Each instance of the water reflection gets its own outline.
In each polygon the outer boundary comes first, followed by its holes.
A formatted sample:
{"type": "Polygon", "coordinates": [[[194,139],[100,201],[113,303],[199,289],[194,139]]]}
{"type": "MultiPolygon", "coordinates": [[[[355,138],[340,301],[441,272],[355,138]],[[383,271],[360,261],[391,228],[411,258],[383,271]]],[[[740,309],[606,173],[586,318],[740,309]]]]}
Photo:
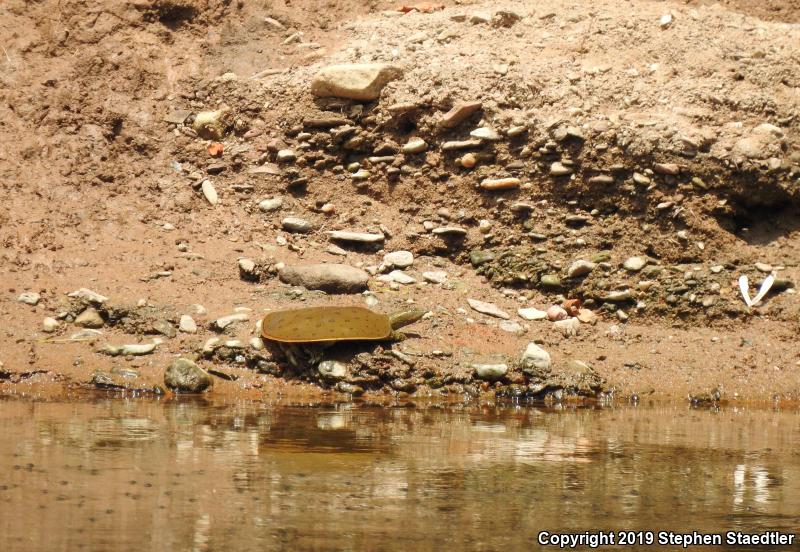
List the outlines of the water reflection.
{"type": "Polygon", "coordinates": [[[307,407],[116,399],[75,403],[0,402],[0,418],[5,434],[0,444],[0,460],[5,467],[0,484],[0,548],[4,550],[215,550],[224,549],[359,550],[439,550],[446,546],[485,550],[538,549],[538,531],[634,530],[723,531],[800,530],[800,413],[733,409],[715,412],[683,409],[597,408],[551,410],[519,407],[372,408],[351,404],[307,407]]]}

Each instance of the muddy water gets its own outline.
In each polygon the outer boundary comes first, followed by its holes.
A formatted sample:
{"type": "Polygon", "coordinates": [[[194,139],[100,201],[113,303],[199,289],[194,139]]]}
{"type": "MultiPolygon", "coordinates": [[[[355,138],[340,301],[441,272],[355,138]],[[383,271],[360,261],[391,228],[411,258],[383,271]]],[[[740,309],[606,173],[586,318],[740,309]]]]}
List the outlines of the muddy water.
{"type": "Polygon", "coordinates": [[[373,407],[343,404],[311,407],[255,404],[213,404],[200,401],[104,399],[66,403],[0,400],[0,550],[444,550],[557,550],[538,545],[539,532],[578,532],[603,530],[727,532],[800,531],[800,413],[728,408],[717,412],[684,408],[631,408],[547,409],[506,407],[373,407]]]}

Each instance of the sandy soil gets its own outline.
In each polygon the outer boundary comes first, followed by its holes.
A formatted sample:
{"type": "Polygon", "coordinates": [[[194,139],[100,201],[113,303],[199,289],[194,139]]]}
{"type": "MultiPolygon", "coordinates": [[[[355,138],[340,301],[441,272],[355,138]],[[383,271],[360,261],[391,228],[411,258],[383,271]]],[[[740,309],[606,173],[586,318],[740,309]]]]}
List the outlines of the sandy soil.
{"type": "Polygon", "coordinates": [[[800,122],[800,5],[796,2],[563,2],[514,3],[446,2],[444,10],[398,15],[396,3],[344,1],[251,2],[168,0],[38,2],[6,1],[0,9],[0,318],[0,393],[46,393],[111,384],[142,391],[163,383],[164,368],[179,354],[230,378],[217,378],[212,393],[239,395],[306,393],[310,398],[335,387],[314,375],[292,372],[268,352],[228,349],[202,355],[203,344],[212,336],[249,342],[257,319],[269,310],[319,304],[364,304],[368,295],[328,295],[293,289],[265,272],[258,283],[241,278],[238,258],[254,259],[260,266],[342,263],[377,270],[386,251],[409,250],[416,258],[407,272],[419,283],[395,286],[370,278],[372,308],[387,313],[415,304],[432,314],[409,328],[415,334],[395,347],[407,360],[390,355],[390,345],[340,347],[330,354],[350,366],[353,384],[376,394],[432,396],[525,391],[531,382],[515,365],[529,341],[550,352],[555,373],[577,359],[589,365],[605,394],[681,398],[719,392],[724,399],[800,399],[800,309],[793,286],[800,278],[800,152],[797,147],[800,122]],[[404,72],[373,102],[314,98],[309,85],[318,70],[332,63],[395,62],[404,72]],[[517,308],[546,308],[576,298],[599,319],[567,336],[549,321],[526,321],[516,315],[517,308]],[[105,295],[103,334],[89,341],[70,342],[81,306],[65,295],[82,287],[105,295]],[[196,113],[228,106],[235,120],[215,158],[189,122],[196,113]],[[327,230],[384,231],[383,249],[346,248],[346,256],[330,253],[327,230]],[[473,148],[477,166],[466,169],[442,144],[467,139],[478,126],[498,129],[500,138],[473,148]],[[781,282],[759,307],[746,308],[736,280],[745,273],[754,287],[771,271],[781,282]],[[436,122],[458,101],[480,101],[483,109],[456,128],[443,132],[436,122]],[[104,344],[148,343],[156,336],[164,340],[150,356],[111,357],[97,352],[104,344]],[[327,129],[309,128],[309,119],[345,117],[358,141],[334,142],[327,129]],[[500,358],[511,367],[507,376],[494,384],[477,379],[471,366],[500,358]],[[507,332],[498,319],[471,311],[466,299],[494,302],[520,326],[507,332]],[[501,193],[480,190],[480,181],[517,176],[525,186],[501,193]],[[241,307],[250,319],[216,333],[209,324],[241,307]],[[280,221],[287,216],[303,217],[315,227],[308,235],[287,232],[280,221]],[[578,259],[594,260],[597,268],[586,278],[567,278],[568,267],[578,259]],[[429,230],[446,225],[467,230],[462,240],[442,240],[429,230]],[[404,156],[398,149],[414,137],[426,140],[427,152],[404,156]],[[181,315],[192,315],[200,328],[196,334],[175,332],[181,315]],[[353,182],[346,167],[356,161],[371,174],[364,183],[353,182]],[[647,258],[646,270],[636,273],[621,266],[632,255],[647,258]],[[214,185],[220,201],[212,207],[200,190],[204,178],[214,185]],[[265,213],[257,207],[261,199],[282,197],[281,209],[265,213]],[[422,283],[425,271],[446,271],[446,284],[422,283]],[[17,300],[24,291],[41,295],[35,307],[17,300]],[[632,289],[630,300],[608,301],[609,293],[632,289]],[[44,317],[60,319],[55,332],[42,331],[44,317]],[[491,252],[495,259],[476,266],[475,251],[491,252]],[[279,164],[279,149],[291,149],[297,159],[279,164]],[[573,174],[552,176],[554,162],[573,174]],[[546,274],[559,277],[557,285],[544,284],[546,274]],[[190,114],[176,124],[175,111],[190,114]]]}

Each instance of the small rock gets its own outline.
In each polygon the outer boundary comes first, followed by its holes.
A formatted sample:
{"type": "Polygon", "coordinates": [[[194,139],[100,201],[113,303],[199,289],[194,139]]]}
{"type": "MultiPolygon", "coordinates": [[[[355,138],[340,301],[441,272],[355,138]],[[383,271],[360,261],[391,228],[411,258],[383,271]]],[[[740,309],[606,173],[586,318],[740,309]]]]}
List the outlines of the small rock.
{"type": "Polygon", "coordinates": [[[623,268],[631,272],[637,272],[641,270],[645,267],[647,263],[647,259],[638,256],[634,256],[627,259],[623,264],[623,268]]]}
{"type": "Polygon", "coordinates": [[[629,290],[621,290],[617,291],[613,291],[602,297],[602,301],[613,302],[622,302],[630,300],[633,298],[632,292],[629,290]]]}
{"type": "Polygon", "coordinates": [[[182,358],[178,358],[171,363],[165,372],[164,379],[165,385],[170,389],[177,392],[192,393],[199,393],[204,391],[211,386],[213,382],[211,376],[190,360],[182,358]]]}
{"type": "Polygon", "coordinates": [[[488,381],[496,381],[505,377],[509,369],[507,364],[503,363],[496,364],[473,364],[472,367],[477,378],[488,381]]]}
{"type": "Polygon", "coordinates": [[[420,138],[411,138],[402,148],[403,153],[410,154],[415,154],[423,152],[428,149],[428,145],[426,141],[420,138]]]}
{"type": "Polygon", "coordinates": [[[380,243],[384,241],[385,237],[383,233],[362,233],[346,231],[327,231],[328,234],[332,240],[359,243],[380,243]]]}
{"type": "Polygon", "coordinates": [[[447,280],[448,276],[447,272],[441,271],[427,271],[422,273],[422,276],[425,281],[435,284],[443,284],[447,280]]]}
{"type": "Polygon", "coordinates": [[[283,229],[289,232],[296,233],[310,233],[313,229],[313,225],[307,220],[297,217],[286,217],[281,222],[283,229]]]}
{"type": "Polygon", "coordinates": [[[350,175],[353,180],[357,180],[361,181],[366,180],[370,178],[371,174],[368,170],[364,169],[359,169],[354,173],[350,175]]]}
{"type": "Polygon", "coordinates": [[[96,305],[101,305],[106,302],[108,298],[86,288],[81,288],[77,290],[69,293],[68,292],[68,297],[73,298],[85,299],[87,301],[96,305]]]}
{"type": "Polygon", "coordinates": [[[469,306],[474,310],[480,313],[506,320],[510,319],[510,315],[492,303],[471,299],[467,299],[469,306]]]}
{"type": "Polygon", "coordinates": [[[565,319],[569,316],[566,310],[560,306],[556,305],[552,305],[546,312],[548,320],[553,322],[560,321],[565,319]]]}
{"type": "Polygon", "coordinates": [[[17,301],[23,303],[33,306],[36,306],[39,302],[41,298],[40,294],[33,292],[24,292],[17,297],[17,301]]]}
{"type": "Polygon", "coordinates": [[[550,176],[565,176],[573,174],[573,168],[564,166],[561,162],[555,162],[551,164],[550,171],[550,176]]]}
{"type": "Polygon", "coordinates": [[[324,291],[328,293],[358,293],[366,289],[369,278],[369,274],[365,270],[342,264],[317,264],[292,267],[286,267],[278,272],[280,280],[291,285],[304,287],[308,289],[324,291]]]}
{"type": "Polygon", "coordinates": [[[347,366],[341,362],[333,360],[326,360],[319,363],[317,369],[320,377],[326,380],[330,380],[337,381],[346,378],[348,373],[347,366]]]}
{"type": "Polygon", "coordinates": [[[221,331],[230,325],[236,322],[243,322],[249,320],[249,315],[246,313],[236,313],[228,316],[221,317],[212,322],[212,328],[221,331]]]}
{"type": "Polygon", "coordinates": [[[462,167],[467,168],[472,168],[476,165],[477,161],[476,156],[472,153],[467,153],[460,158],[460,163],[462,167]]]}
{"type": "Polygon", "coordinates": [[[371,64],[347,64],[328,66],[316,74],[311,83],[311,93],[319,97],[336,97],[364,101],[370,101],[378,99],[383,88],[388,82],[400,78],[403,73],[402,69],[395,65],[379,63],[371,64]]]}
{"type": "Polygon", "coordinates": [[[435,228],[432,230],[432,234],[439,235],[458,237],[466,236],[467,232],[464,228],[455,226],[445,226],[443,227],[435,228]]]}
{"type": "Polygon", "coordinates": [[[94,307],[89,307],[79,314],[73,323],[79,327],[90,328],[98,328],[103,327],[104,321],[99,312],[94,307]]]}
{"type": "Polygon", "coordinates": [[[258,208],[263,212],[269,212],[277,210],[281,208],[283,204],[283,199],[280,197],[274,197],[276,198],[265,199],[258,203],[258,208]]]}
{"type": "Polygon", "coordinates": [[[46,333],[51,333],[57,330],[60,325],[59,321],[51,317],[47,317],[43,319],[42,326],[42,331],[46,333]]]}
{"type": "Polygon", "coordinates": [[[486,141],[498,141],[502,139],[502,136],[495,130],[490,127],[480,127],[470,132],[471,137],[486,141]]]}
{"type": "Polygon", "coordinates": [[[566,318],[568,319],[561,320],[554,322],[553,326],[561,332],[564,336],[568,337],[576,335],[579,331],[580,327],[580,321],[576,318],[566,318]]]}
{"type": "Polygon", "coordinates": [[[211,182],[207,179],[202,182],[201,186],[201,190],[204,196],[207,200],[212,206],[218,204],[218,195],[215,188],[211,182]]]}
{"type": "Polygon", "coordinates": [[[295,161],[297,157],[294,151],[289,149],[283,149],[279,150],[276,157],[278,161],[283,163],[287,163],[295,161]]]}
{"type": "Polygon", "coordinates": [[[525,331],[522,325],[517,322],[513,321],[501,321],[499,324],[499,328],[503,331],[510,333],[517,334],[521,334],[525,331]]]}
{"type": "Polygon", "coordinates": [[[524,319],[529,321],[544,320],[547,316],[547,312],[534,308],[520,308],[517,312],[520,317],[524,319]]]}
{"type": "Polygon", "coordinates": [[[551,358],[549,353],[531,341],[528,345],[521,358],[521,369],[525,374],[538,376],[549,373],[551,364],[551,358]]]}
{"type": "Polygon", "coordinates": [[[482,181],[480,185],[483,189],[492,191],[495,190],[506,190],[519,188],[521,183],[520,179],[516,178],[502,178],[498,179],[486,179],[482,181]]]}
{"type": "Polygon", "coordinates": [[[736,142],[733,148],[733,153],[751,159],[764,159],[781,156],[782,152],[781,144],[784,134],[780,128],[770,124],[763,124],[758,126],[747,136],[736,142]]]}
{"type": "Polygon", "coordinates": [[[256,264],[253,260],[246,258],[241,258],[237,260],[239,269],[240,277],[245,280],[252,281],[258,281],[258,274],[256,270],[256,264]]]}
{"type": "Polygon", "coordinates": [[[576,317],[581,323],[589,324],[593,325],[596,324],[598,319],[595,313],[589,309],[582,308],[578,310],[576,317]]]}
{"type": "Polygon", "coordinates": [[[444,128],[453,128],[457,126],[462,122],[468,118],[474,113],[482,108],[482,104],[479,100],[474,102],[461,102],[455,105],[451,110],[444,114],[438,125],[444,128]]]}
{"type": "Polygon", "coordinates": [[[139,356],[149,354],[155,350],[157,343],[144,344],[135,344],[115,345],[107,344],[102,348],[98,352],[112,356],[128,356],[139,356]]]}
{"type": "Polygon", "coordinates": [[[680,169],[679,165],[672,163],[656,163],[653,168],[653,171],[658,174],[669,175],[677,175],[680,173],[680,169]]]}
{"type": "Polygon", "coordinates": [[[197,324],[191,316],[187,315],[181,315],[179,322],[179,331],[184,333],[193,334],[197,333],[197,324]]]}
{"type": "Polygon", "coordinates": [[[392,270],[389,274],[378,277],[378,280],[388,282],[395,282],[399,284],[408,285],[416,283],[417,280],[409,275],[400,270],[392,270]]]}
{"type": "Polygon", "coordinates": [[[669,28],[672,24],[674,20],[673,15],[669,13],[662,15],[659,21],[659,24],[662,29],[666,29],[669,28]]]}
{"type": "Polygon", "coordinates": [[[413,263],[414,259],[413,254],[409,251],[402,250],[384,254],[383,263],[388,267],[393,267],[401,269],[410,267],[413,263]]]}
{"type": "Polygon", "coordinates": [[[201,112],[197,114],[193,123],[193,128],[200,138],[211,140],[218,140],[222,138],[233,123],[232,117],[229,110],[225,109],[221,110],[201,112]]]}
{"type": "Polygon", "coordinates": [[[470,253],[470,261],[473,267],[477,267],[487,262],[494,260],[496,256],[494,252],[486,250],[472,250],[470,253]]]}
{"type": "Polygon", "coordinates": [[[773,270],[773,266],[769,264],[760,262],[756,262],[754,266],[759,271],[763,273],[771,273],[773,270]]]}
{"type": "Polygon", "coordinates": [[[597,265],[595,263],[585,260],[578,260],[572,263],[568,269],[568,278],[576,278],[585,276],[591,273],[595,269],[597,265]]]}

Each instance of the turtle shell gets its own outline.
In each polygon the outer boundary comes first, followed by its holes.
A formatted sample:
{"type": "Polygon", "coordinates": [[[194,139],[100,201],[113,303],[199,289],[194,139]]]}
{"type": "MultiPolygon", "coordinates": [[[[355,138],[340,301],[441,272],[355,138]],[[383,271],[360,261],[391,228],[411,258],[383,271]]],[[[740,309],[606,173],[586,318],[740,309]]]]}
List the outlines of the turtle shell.
{"type": "Polygon", "coordinates": [[[268,314],[262,320],[261,336],[274,341],[292,343],[304,343],[361,340],[383,340],[388,338],[392,330],[389,317],[362,307],[346,307],[326,306],[276,311],[268,314]]]}

